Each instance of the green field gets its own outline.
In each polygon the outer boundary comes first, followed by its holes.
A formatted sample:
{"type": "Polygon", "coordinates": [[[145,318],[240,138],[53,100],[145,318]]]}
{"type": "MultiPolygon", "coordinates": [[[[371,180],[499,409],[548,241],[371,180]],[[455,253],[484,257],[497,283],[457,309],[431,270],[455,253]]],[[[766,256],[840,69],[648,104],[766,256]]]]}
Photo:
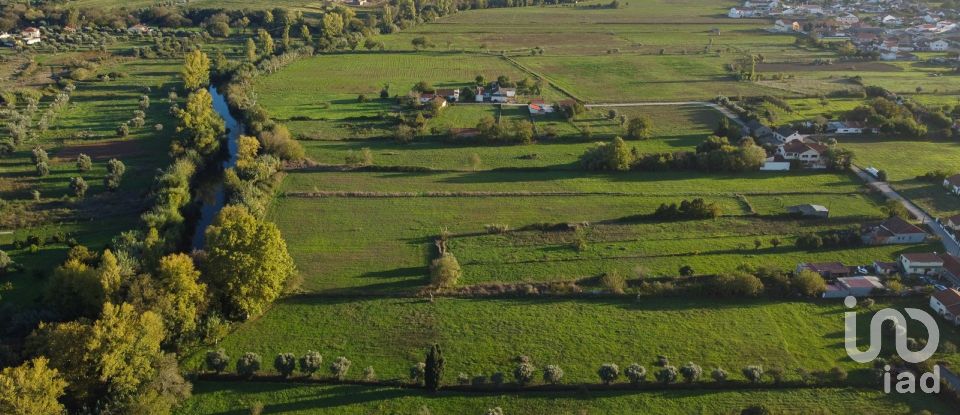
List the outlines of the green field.
{"type": "MultiPolygon", "coordinates": [[[[518,355],[528,355],[538,367],[549,364],[559,364],[565,371],[564,380],[569,383],[597,381],[596,369],[603,363],[612,362],[624,367],[634,362],[653,368],[658,355],[666,355],[676,366],[692,360],[705,368],[722,367],[732,372],[731,378],[742,379],[738,369],[751,364],[784,367],[789,379],[797,379],[796,368],[815,370],[839,366],[851,370],[870,367],[850,361],[842,346],[844,308],[839,300],[817,303],[780,301],[665,298],[624,299],[558,299],[529,297],[522,299],[394,299],[338,298],[305,296],[283,299],[265,316],[244,325],[219,344],[232,357],[253,350],[269,361],[278,353],[318,350],[328,362],[341,355],[352,360],[352,379],[362,378],[362,369],[372,365],[380,379],[407,379],[409,367],[423,358],[424,350],[435,342],[443,345],[451,383],[456,373],[487,376],[499,371],[509,374],[518,355]]],[[[861,315],[861,333],[866,336],[870,313],[861,315]]],[[[202,352],[187,361],[186,367],[198,367],[202,352]]],[[[917,300],[880,305],[897,306],[917,305],[917,300]]],[[[944,332],[945,340],[956,341],[957,332],[944,332]]],[[[953,362],[956,355],[943,357],[953,362]]]]}
{"type": "Polygon", "coordinates": [[[954,141],[900,140],[865,138],[844,145],[856,152],[856,163],[862,167],[872,166],[887,172],[889,182],[899,192],[935,217],[943,218],[960,213],[960,200],[948,194],[941,184],[920,180],[916,177],[935,170],[942,170],[952,175],[960,172],[960,145],[954,141]]]}
{"type": "Polygon", "coordinates": [[[551,414],[654,413],[670,415],[703,414],[737,414],[745,407],[761,404],[773,411],[784,414],[863,414],[888,415],[911,413],[924,409],[948,414],[951,408],[914,395],[886,395],[877,391],[860,389],[809,389],[784,391],[691,391],[631,393],[627,392],[592,392],[560,397],[547,393],[502,394],[498,395],[449,393],[431,394],[416,391],[355,386],[327,386],[263,383],[228,383],[198,382],[194,387],[195,396],[180,410],[180,414],[212,413],[235,415],[245,415],[253,402],[265,403],[265,413],[314,414],[426,413],[445,414],[483,414],[487,408],[500,407],[508,414],[551,414]]]}

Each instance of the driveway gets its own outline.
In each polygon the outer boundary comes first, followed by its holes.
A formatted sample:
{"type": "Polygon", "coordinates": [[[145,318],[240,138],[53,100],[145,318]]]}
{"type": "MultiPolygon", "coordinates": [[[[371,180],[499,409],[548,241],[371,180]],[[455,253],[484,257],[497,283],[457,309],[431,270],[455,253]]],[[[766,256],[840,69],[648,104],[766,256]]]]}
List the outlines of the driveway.
{"type": "Polygon", "coordinates": [[[856,166],[851,166],[852,170],[871,187],[881,192],[887,199],[898,201],[915,217],[919,219],[922,223],[927,225],[942,242],[947,252],[956,255],[960,255],[960,245],[947,230],[930,215],[912,202],[895,191],[887,182],[881,181],[856,166]]]}

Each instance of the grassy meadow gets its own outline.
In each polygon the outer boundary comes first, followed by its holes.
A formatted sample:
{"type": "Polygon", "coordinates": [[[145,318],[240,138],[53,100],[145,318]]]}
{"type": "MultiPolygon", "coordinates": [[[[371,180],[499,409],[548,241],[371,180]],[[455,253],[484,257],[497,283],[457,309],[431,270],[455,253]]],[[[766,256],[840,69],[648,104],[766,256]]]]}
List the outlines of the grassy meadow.
{"type": "MultiPolygon", "coordinates": [[[[563,367],[565,383],[597,382],[596,368],[609,361],[624,367],[635,362],[653,369],[658,355],[666,355],[675,366],[692,360],[708,370],[719,366],[731,372],[731,379],[742,379],[738,369],[751,364],[785,368],[787,379],[797,379],[796,368],[819,370],[839,366],[851,371],[870,368],[848,359],[843,346],[843,312],[847,310],[839,300],[810,302],[668,298],[618,299],[564,299],[560,298],[482,299],[349,298],[341,297],[296,296],[279,301],[267,315],[243,325],[218,345],[234,357],[248,351],[258,352],[267,361],[280,352],[302,353],[317,349],[327,362],[343,355],[352,361],[350,379],[361,379],[363,368],[372,366],[380,379],[407,380],[410,366],[422,360],[424,351],[433,343],[443,344],[450,382],[460,372],[476,376],[511,371],[518,355],[528,355],[539,368],[551,363],[563,367]]],[[[921,300],[882,302],[876,307],[917,306],[921,300]]],[[[859,334],[866,338],[871,313],[861,313],[859,334]]],[[[203,355],[199,353],[185,363],[187,367],[197,367],[203,355]]],[[[945,333],[945,340],[957,342],[956,332],[945,333]]],[[[866,381],[862,374],[854,373],[853,378],[866,381]]],[[[953,362],[956,356],[939,356],[953,362]]]]}
{"type": "Polygon", "coordinates": [[[449,392],[433,394],[417,391],[344,385],[330,386],[269,383],[236,383],[196,382],[194,389],[195,396],[177,413],[181,414],[208,413],[244,415],[255,401],[264,403],[267,413],[315,414],[427,413],[483,414],[487,408],[500,407],[506,412],[531,415],[601,413],[656,413],[668,415],[705,414],[727,415],[738,413],[747,406],[761,404],[779,414],[815,414],[866,413],[880,415],[912,413],[924,409],[947,413],[951,408],[915,395],[888,395],[870,389],[812,389],[794,390],[787,394],[777,391],[682,391],[637,393],[623,392],[592,392],[563,397],[548,393],[461,394],[449,392]]]}

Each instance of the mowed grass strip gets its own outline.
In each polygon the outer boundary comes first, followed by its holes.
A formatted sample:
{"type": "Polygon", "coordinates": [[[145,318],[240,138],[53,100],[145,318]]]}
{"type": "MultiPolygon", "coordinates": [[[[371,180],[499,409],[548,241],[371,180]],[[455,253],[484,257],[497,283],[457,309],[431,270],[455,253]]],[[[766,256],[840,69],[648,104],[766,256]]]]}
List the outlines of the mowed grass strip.
{"type": "Polygon", "coordinates": [[[951,409],[941,402],[919,394],[884,394],[878,390],[847,388],[828,388],[793,390],[747,391],[593,392],[586,395],[559,396],[548,393],[510,393],[496,395],[443,392],[436,394],[420,391],[346,385],[309,385],[245,382],[216,382],[194,381],[194,395],[176,414],[246,414],[252,402],[265,402],[267,411],[292,414],[334,414],[355,415],[375,413],[393,413],[412,414],[428,410],[432,413],[451,414],[482,414],[487,408],[500,407],[508,414],[541,415],[587,413],[654,413],[668,415],[709,414],[734,414],[751,405],[762,405],[776,413],[797,414],[828,414],[832,413],[886,415],[913,413],[924,409],[947,414],[951,409]]]}
{"type": "MultiPolygon", "coordinates": [[[[381,379],[407,379],[410,366],[422,360],[427,347],[434,342],[443,345],[449,383],[458,372],[488,376],[496,372],[511,373],[518,355],[529,355],[537,366],[559,364],[565,371],[565,381],[598,383],[596,369],[603,363],[615,363],[624,367],[635,361],[653,369],[657,355],[666,355],[675,366],[692,360],[705,368],[724,367],[737,379],[741,368],[752,363],[786,368],[788,379],[796,378],[795,368],[818,370],[839,366],[849,370],[868,368],[851,361],[843,349],[844,311],[841,301],[807,302],[668,298],[618,299],[556,299],[537,297],[518,299],[380,299],[311,296],[282,299],[263,317],[247,323],[219,343],[234,359],[247,351],[259,353],[269,363],[277,353],[290,352],[300,355],[309,350],[318,350],[328,362],[342,355],[352,360],[351,379],[360,378],[364,367],[372,366],[381,379]]],[[[859,320],[860,336],[867,337],[870,313],[862,313],[859,320]]],[[[884,307],[920,306],[922,299],[879,304],[884,307]]],[[[186,361],[185,367],[198,368],[204,353],[200,351],[186,361]]],[[[943,334],[950,342],[958,339],[955,330],[943,334]]]]}
{"type": "Polygon", "coordinates": [[[313,191],[365,191],[406,192],[429,191],[533,191],[602,192],[621,192],[652,196],[675,196],[679,198],[690,195],[767,194],[813,193],[824,194],[846,194],[858,192],[864,185],[851,174],[816,171],[808,171],[784,173],[760,172],[736,174],[714,173],[708,174],[692,171],[601,173],[587,173],[580,171],[546,170],[512,171],[495,171],[419,173],[413,172],[321,172],[291,171],[285,179],[280,192],[313,191]]]}

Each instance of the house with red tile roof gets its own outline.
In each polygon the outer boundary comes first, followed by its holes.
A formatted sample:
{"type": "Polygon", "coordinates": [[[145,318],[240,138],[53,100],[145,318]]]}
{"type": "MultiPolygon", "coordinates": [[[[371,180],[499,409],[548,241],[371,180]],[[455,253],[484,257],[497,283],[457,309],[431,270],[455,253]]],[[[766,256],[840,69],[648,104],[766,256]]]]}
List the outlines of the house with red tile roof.
{"type": "Polygon", "coordinates": [[[939,291],[930,296],[930,307],[941,316],[956,325],[960,325],[960,292],[953,288],[945,290],[939,291]]]}
{"type": "Polygon", "coordinates": [[[830,148],[823,144],[815,142],[808,142],[802,139],[797,139],[785,143],[779,146],[776,151],[776,155],[783,157],[786,160],[796,160],[801,162],[805,167],[818,168],[826,168],[824,153],[830,148]]]}
{"type": "Polygon", "coordinates": [[[925,241],[928,235],[924,230],[914,225],[899,217],[892,217],[878,224],[864,226],[861,230],[861,238],[864,244],[869,245],[910,244],[921,243],[925,241]]]}

